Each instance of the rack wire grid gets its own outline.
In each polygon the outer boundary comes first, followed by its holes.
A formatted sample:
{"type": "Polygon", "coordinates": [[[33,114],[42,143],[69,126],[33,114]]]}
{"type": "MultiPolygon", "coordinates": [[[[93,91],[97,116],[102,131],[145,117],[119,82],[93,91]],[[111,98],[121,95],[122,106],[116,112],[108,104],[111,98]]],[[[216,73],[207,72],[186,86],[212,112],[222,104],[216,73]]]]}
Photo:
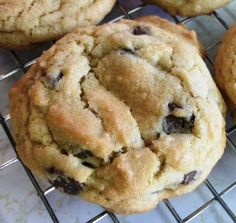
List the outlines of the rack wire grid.
{"type": "MultiPolygon", "coordinates": [[[[177,16],[171,16],[156,6],[147,5],[137,1],[117,1],[111,13],[106,17],[102,23],[108,22],[112,23],[124,18],[131,19],[142,15],[153,14],[166,18],[176,23],[180,23],[196,30],[206,49],[206,55],[205,60],[211,72],[213,70],[215,50],[219,46],[222,35],[236,19],[232,12],[236,9],[235,1],[230,4],[226,8],[215,11],[209,15],[189,18],[185,18],[177,16]],[[218,25],[215,31],[214,29],[213,20],[218,25]],[[230,17],[230,22],[227,22],[228,17],[230,17]]],[[[212,197],[205,202],[201,206],[194,210],[185,217],[181,217],[178,211],[178,207],[169,200],[164,200],[162,204],[166,207],[166,211],[170,213],[173,217],[173,222],[183,223],[190,222],[200,215],[215,203],[219,204],[224,212],[228,215],[227,222],[236,222],[236,211],[235,209],[236,203],[235,199],[235,205],[228,205],[224,200],[224,196],[236,188],[236,174],[234,180],[220,191],[214,186],[210,179],[206,179],[203,184],[205,185],[212,197]]],[[[23,163],[17,153],[14,140],[11,133],[10,127],[10,115],[4,112],[0,106],[0,120],[2,127],[6,134],[16,155],[16,157],[5,162],[0,165],[0,170],[3,171],[10,166],[17,162],[22,165],[30,180],[46,208],[53,222],[60,222],[47,197],[49,194],[54,192],[54,187],[50,186],[45,189],[41,187],[37,179],[23,163]]],[[[2,72],[0,74],[0,83],[17,74],[20,71],[25,73],[34,62],[35,64],[36,58],[27,61],[27,55],[23,60],[18,51],[6,51],[11,55],[12,63],[8,66],[14,64],[18,65],[6,73],[2,72]]],[[[228,117],[227,120],[227,143],[236,153],[236,127],[228,117]]],[[[106,210],[104,210],[95,216],[91,216],[91,219],[86,222],[93,223],[102,221],[105,217],[109,217],[112,222],[118,223],[123,221],[114,214],[106,210]]],[[[38,50],[37,49],[30,54],[36,55],[41,53],[42,49],[38,50]]],[[[159,219],[151,219],[151,222],[160,222],[159,219]]],[[[46,45],[46,49],[53,44],[52,41],[46,45]]],[[[225,220],[221,221],[218,222],[225,222],[225,220]]],[[[231,167],[233,170],[234,166],[231,167]]],[[[156,207],[158,210],[159,206],[156,207]]]]}

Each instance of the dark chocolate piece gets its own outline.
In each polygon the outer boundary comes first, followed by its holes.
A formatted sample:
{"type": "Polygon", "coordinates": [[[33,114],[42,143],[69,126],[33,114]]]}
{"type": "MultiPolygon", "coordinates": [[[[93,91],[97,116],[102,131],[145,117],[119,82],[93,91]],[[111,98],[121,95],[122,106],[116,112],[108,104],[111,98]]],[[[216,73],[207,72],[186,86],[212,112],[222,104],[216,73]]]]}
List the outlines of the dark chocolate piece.
{"type": "Polygon", "coordinates": [[[169,110],[172,112],[177,108],[181,108],[183,107],[179,105],[174,102],[170,103],[168,105],[169,110]]]}
{"type": "Polygon", "coordinates": [[[50,87],[54,88],[57,82],[59,82],[62,78],[63,77],[63,73],[61,72],[57,74],[56,77],[52,77],[46,76],[46,78],[50,87]]]}
{"type": "Polygon", "coordinates": [[[61,154],[66,155],[68,155],[68,152],[66,150],[62,149],[61,151],[60,149],[61,154]]]}
{"type": "Polygon", "coordinates": [[[150,31],[149,27],[143,26],[136,26],[135,28],[134,26],[133,33],[135,35],[150,35],[150,31]]]}
{"type": "Polygon", "coordinates": [[[157,132],[156,137],[156,139],[159,139],[161,135],[161,133],[159,132],[157,132]]]}
{"type": "Polygon", "coordinates": [[[83,165],[90,168],[94,169],[96,167],[94,165],[90,163],[85,161],[86,162],[82,162],[83,165]]]}
{"type": "Polygon", "coordinates": [[[136,56],[137,56],[136,52],[130,49],[128,49],[124,48],[123,50],[122,48],[121,54],[130,54],[136,56]]]}
{"type": "Polygon", "coordinates": [[[192,128],[194,127],[195,116],[193,114],[189,120],[187,118],[181,117],[177,117],[173,115],[168,115],[163,119],[162,128],[163,126],[163,131],[167,134],[177,133],[188,134],[192,132],[192,128]]]}
{"type": "Polygon", "coordinates": [[[93,155],[90,151],[86,150],[82,150],[82,151],[76,154],[73,155],[81,159],[85,159],[91,156],[93,156],[93,155]]]}
{"type": "Polygon", "coordinates": [[[47,168],[46,171],[50,174],[62,175],[65,173],[61,170],[56,169],[53,167],[49,167],[51,168],[47,168]]]}
{"type": "Polygon", "coordinates": [[[195,170],[190,172],[189,173],[184,175],[184,178],[182,182],[181,183],[181,184],[186,185],[190,183],[195,180],[195,176],[196,177],[198,172],[195,170]]]}
{"type": "Polygon", "coordinates": [[[50,181],[51,184],[57,188],[64,190],[62,191],[71,195],[75,195],[82,191],[85,186],[85,185],[80,183],[77,181],[76,181],[70,177],[62,176],[58,176],[57,178],[52,181],[50,181]]]}
{"type": "Polygon", "coordinates": [[[113,150],[110,160],[112,163],[114,159],[118,157],[122,154],[126,153],[128,149],[126,148],[128,147],[124,147],[119,151],[116,152],[114,151],[113,150]]]}

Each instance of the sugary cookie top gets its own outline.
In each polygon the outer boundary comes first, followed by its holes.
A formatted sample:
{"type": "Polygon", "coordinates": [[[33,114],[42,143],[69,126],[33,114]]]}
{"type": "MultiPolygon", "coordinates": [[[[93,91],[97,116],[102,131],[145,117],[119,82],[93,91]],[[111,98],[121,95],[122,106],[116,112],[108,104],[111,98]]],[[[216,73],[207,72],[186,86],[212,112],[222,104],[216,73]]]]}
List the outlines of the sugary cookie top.
{"type": "Polygon", "coordinates": [[[225,111],[224,103],[199,53],[199,47],[194,33],[156,17],[144,17],[137,21],[123,20],[117,23],[94,27],[80,28],[57,42],[54,46],[42,55],[29,71],[10,91],[12,123],[18,150],[23,160],[29,168],[48,179],[56,186],[71,194],[79,194],[87,200],[98,203],[120,213],[132,213],[149,209],[162,197],[168,197],[167,192],[179,194],[194,188],[204,179],[221,155],[225,145],[224,122],[221,112],[225,111]],[[129,203],[129,209],[125,208],[129,203]]]}
{"type": "Polygon", "coordinates": [[[23,47],[32,44],[61,37],[63,35],[71,31],[78,26],[85,26],[95,24],[101,21],[106,14],[110,11],[116,0],[38,0],[0,0],[0,29],[1,33],[0,40],[0,44],[4,46],[23,47]]]}

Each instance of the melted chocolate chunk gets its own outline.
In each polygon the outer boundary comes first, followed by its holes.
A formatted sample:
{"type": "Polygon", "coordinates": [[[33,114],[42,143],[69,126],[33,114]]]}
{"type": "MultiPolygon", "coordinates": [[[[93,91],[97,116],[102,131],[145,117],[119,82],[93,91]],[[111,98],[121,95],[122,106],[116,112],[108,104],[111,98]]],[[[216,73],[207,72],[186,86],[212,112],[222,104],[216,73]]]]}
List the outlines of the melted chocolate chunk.
{"type": "Polygon", "coordinates": [[[168,106],[169,110],[172,112],[177,108],[181,108],[183,107],[176,104],[177,103],[171,102],[173,103],[169,103],[168,106]]]}
{"type": "Polygon", "coordinates": [[[93,155],[90,151],[86,150],[82,150],[80,153],[73,155],[81,159],[85,159],[91,156],[93,156],[93,155]]]}
{"type": "Polygon", "coordinates": [[[149,148],[153,145],[152,141],[145,141],[145,147],[149,147],[149,148]]]}
{"type": "Polygon", "coordinates": [[[68,155],[68,152],[66,150],[62,149],[61,151],[60,149],[61,154],[66,155],[68,155]]]}
{"type": "Polygon", "coordinates": [[[86,162],[82,162],[83,165],[90,168],[94,169],[96,167],[94,165],[90,163],[85,161],[86,162]]]}
{"type": "Polygon", "coordinates": [[[194,126],[195,119],[195,115],[193,113],[192,116],[190,118],[189,122],[191,126],[191,131],[194,126]]]}
{"type": "Polygon", "coordinates": [[[195,178],[198,172],[194,170],[194,171],[189,172],[189,173],[184,175],[184,178],[182,182],[181,183],[181,184],[186,185],[190,183],[195,180],[195,178]]]}
{"type": "Polygon", "coordinates": [[[121,149],[122,150],[117,152],[113,151],[111,156],[110,160],[112,163],[114,159],[118,157],[122,154],[126,153],[127,151],[127,147],[125,147],[121,149]]]}
{"type": "Polygon", "coordinates": [[[150,35],[150,29],[148,27],[142,26],[136,26],[135,28],[134,26],[133,33],[135,35],[150,35]]]}
{"type": "Polygon", "coordinates": [[[75,195],[82,191],[85,185],[80,183],[69,177],[63,176],[58,176],[57,178],[52,181],[50,181],[51,184],[57,188],[64,190],[62,191],[71,195],[75,195]]]}
{"type": "Polygon", "coordinates": [[[57,77],[56,76],[56,81],[58,81],[62,79],[63,75],[63,73],[61,71],[57,77]]]}
{"type": "Polygon", "coordinates": [[[137,56],[135,55],[137,55],[136,52],[130,49],[124,49],[126,48],[122,49],[121,54],[129,54],[137,56]]]}
{"type": "Polygon", "coordinates": [[[163,119],[163,123],[162,124],[163,130],[166,134],[179,133],[186,134],[191,133],[192,129],[194,126],[195,117],[196,116],[192,115],[189,121],[187,118],[181,117],[177,117],[173,115],[168,115],[163,119]]]}
{"type": "Polygon", "coordinates": [[[65,173],[61,170],[56,169],[53,167],[49,167],[51,168],[47,168],[46,171],[50,174],[62,175],[65,173]]]}

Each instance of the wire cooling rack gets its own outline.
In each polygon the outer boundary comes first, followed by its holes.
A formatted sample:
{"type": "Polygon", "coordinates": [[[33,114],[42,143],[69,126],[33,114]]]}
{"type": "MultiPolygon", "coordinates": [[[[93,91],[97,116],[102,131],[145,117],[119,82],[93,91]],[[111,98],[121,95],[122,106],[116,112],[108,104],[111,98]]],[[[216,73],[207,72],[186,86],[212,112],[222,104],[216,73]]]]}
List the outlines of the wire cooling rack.
{"type": "MultiPolygon", "coordinates": [[[[232,222],[236,222],[236,213],[233,211],[232,206],[227,205],[222,197],[235,188],[236,188],[236,175],[234,181],[220,192],[219,193],[208,178],[203,184],[208,188],[208,193],[212,194],[212,198],[193,211],[184,218],[180,217],[175,205],[174,206],[170,200],[164,200],[163,203],[177,223],[183,223],[190,222],[215,203],[219,204],[227,214],[229,218],[232,222]]],[[[140,15],[151,14],[158,14],[159,16],[166,17],[176,23],[184,24],[192,28],[192,22],[198,23],[198,17],[186,18],[175,16],[171,16],[154,6],[148,10],[143,10],[150,5],[143,4],[138,1],[129,1],[133,3],[128,5],[127,1],[120,1],[116,3],[112,13],[111,13],[105,18],[104,22],[115,22],[123,18],[132,19],[140,15]]],[[[55,188],[51,186],[44,190],[40,185],[37,180],[27,167],[22,162],[17,153],[12,135],[7,123],[10,119],[10,114],[4,114],[0,110],[0,122],[16,154],[16,158],[11,159],[0,165],[0,171],[18,162],[22,165],[30,180],[46,208],[53,222],[60,222],[47,197],[49,193],[53,193],[55,188]]],[[[14,75],[16,75],[19,71],[26,72],[31,65],[36,62],[36,58],[23,63],[16,51],[9,51],[12,58],[17,65],[17,67],[6,73],[0,73],[0,82],[9,78],[14,75]]],[[[216,11],[205,17],[206,21],[205,27],[201,33],[200,39],[209,34],[209,30],[212,28],[207,18],[208,17],[214,18],[214,20],[218,22],[223,30],[226,31],[229,27],[226,21],[221,15],[220,11],[216,11]]],[[[206,62],[210,70],[212,70],[214,63],[211,55],[220,43],[220,39],[215,40],[212,36],[213,41],[205,43],[206,51],[206,62]]],[[[121,222],[116,215],[106,210],[105,210],[95,216],[92,216],[88,223],[100,222],[104,217],[109,217],[112,222],[117,223],[121,222]]],[[[236,126],[227,122],[227,142],[236,152],[236,142],[235,138],[236,134],[236,126]]],[[[152,219],[152,222],[159,222],[159,219],[152,219]]],[[[236,207],[236,200],[235,205],[236,207]]]]}

